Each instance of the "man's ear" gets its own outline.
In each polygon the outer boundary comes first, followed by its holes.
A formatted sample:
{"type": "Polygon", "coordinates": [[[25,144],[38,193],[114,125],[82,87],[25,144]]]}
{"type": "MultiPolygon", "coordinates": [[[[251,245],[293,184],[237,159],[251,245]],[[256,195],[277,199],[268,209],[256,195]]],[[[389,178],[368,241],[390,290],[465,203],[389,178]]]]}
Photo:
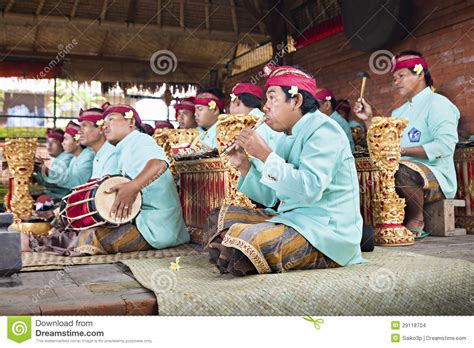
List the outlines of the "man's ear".
{"type": "Polygon", "coordinates": [[[294,108],[296,109],[300,109],[303,103],[303,98],[302,94],[298,93],[292,98],[292,103],[294,103],[294,108]]]}
{"type": "Polygon", "coordinates": [[[420,80],[425,81],[425,75],[424,71],[421,71],[419,75],[418,73],[418,76],[420,80]]]}

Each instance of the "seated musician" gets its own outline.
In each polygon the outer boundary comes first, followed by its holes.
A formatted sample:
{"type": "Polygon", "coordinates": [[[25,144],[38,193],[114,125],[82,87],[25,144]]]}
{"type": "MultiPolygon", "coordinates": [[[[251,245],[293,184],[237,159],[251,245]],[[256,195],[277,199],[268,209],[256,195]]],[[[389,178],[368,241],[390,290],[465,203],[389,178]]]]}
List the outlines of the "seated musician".
{"type": "Polygon", "coordinates": [[[195,117],[195,111],[194,98],[190,97],[186,98],[177,101],[174,107],[176,114],[176,119],[179,125],[178,129],[198,128],[200,133],[204,131],[201,127],[198,127],[195,117]]]}
{"type": "MultiPolygon", "coordinates": [[[[397,191],[400,196],[406,199],[405,220],[406,227],[412,231],[417,239],[428,235],[423,230],[424,226],[423,207],[425,202],[433,202],[438,200],[454,198],[457,186],[453,156],[456,144],[458,140],[457,127],[460,115],[459,111],[455,105],[445,97],[433,92],[431,88],[433,84],[427,63],[420,53],[415,51],[404,51],[392,59],[393,84],[399,95],[407,101],[398,108],[392,111],[392,117],[409,119],[409,123],[402,136],[401,145],[402,160],[398,171],[395,176],[397,191]]],[[[363,99],[355,103],[354,112],[369,128],[373,114],[371,106],[363,99]]]]}
{"type": "Polygon", "coordinates": [[[51,165],[48,167],[44,164],[43,160],[40,161],[41,168],[36,168],[34,175],[34,180],[44,187],[47,195],[56,200],[61,198],[69,192],[69,188],[58,185],[57,183],[67,169],[73,157],[73,155],[64,151],[62,144],[64,137],[64,131],[60,129],[51,129],[47,131],[46,140],[46,146],[48,154],[52,157],[51,165]]]}
{"type": "Polygon", "coordinates": [[[73,157],[67,169],[59,179],[57,185],[71,189],[76,186],[84,184],[91,178],[94,153],[86,146],[80,144],[80,139],[78,134],[80,126],[72,121],[70,121],[66,128],[62,144],[64,151],[73,155],[73,157]]]}
{"type": "Polygon", "coordinates": [[[194,98],[195,110],[195,116],[198,126],[204,129],[204,132],[200,134],[200,140],[205,144],[211,148],[217,148],[216,131],[216,125],[219,114],[224,113],[224,95],[217,87],[210,87],[199,90],[195,99],[194,98]]]}
{"type": "MultiPolygon", "coordinates": [[[[89,147],[95,154],[92,167],[92,173],[91,178],[95,179],[100,178],[107,174],[112,175],[119,173],[117,157],[115,150],[115,146],[112,145],[106,140],[100,125],[103,123],[103,109],[97,108],[92,108],[85,110],[81,110],[79,117],[80,127],[79,135],[81,144],[89,147]]],[[[111,104],[107,103],[102,106],[105,107],[111,104]]]]}
{"type": "Polygon", "coordinates": [[[336,100],[333,94],[330,90],[326,88],[318,89],[316,94],[316,98],[320,106],[318,110],[327,115],[337,122],[341,127],[344,131],[349,141],[352,153],[355,149],[355,147],[353,138],[349,123],[344,117],[340,115],[336,109],[336,100]]]}
{"type": "Polygon", "coordinates": [[[133,223],[128,223],[116,228],[100,227],[92,228],[82,231],[75,238],[76,232],[63,232],[56,230],[48,237],[30,237],[30,245],[34,251],[55,251],[66,255],[101,254],[168,248],[189,242],[190,238],[184,222],[177,192],[164,152],[151,137],[139,131],[141,120],[135,109],[126,105],[111,105],[105,109],[103,114],[104,120],[103,131],[107,140],[116,147],[117,156],[120,170],[123,174],[133,179],[129,182],[112,187],[108,193],[116,192],[116,197],[111,210],[111,215],[119,220],[128,217],[131,213],[131,208],[141,190],[143,201],[142,209],[133,223]]]}
{"type": "MultiPolygon", "coordinates": [[[[249,83],[237,83],[233,88],[230,96],[231,100],[229,107],[229,112],[234,115],[241,114],[253,115],[261,117],[266,115],[260,110],[263,96],[263,91],[261,87],[257,85],[249,83]]],[[[285,134],[274,131],[265,123],[255,130],[266,142],[274,150],[277,140],[285,134]]]]}
{"type": "Polygon", "coordinates": [[[288,66],[272,67],[267,65],[264,69],[267,80],[265,87],[267,99],[264,109],[268,125],[275,131],[287,134],[277,144],[276,150],[272,150],[259,134],[246,127],[236,139],[237,148],[230,153],[230,161],[241,172],[238,189],[254,201],[271,208],[280,199],[278,212],[261,209],[249,209],[233,206],[221,207],[216,227],[209,223],[209,247],[210,259],[221,272],[240,276],[255,273],[283,272],[294,269],[310,269],[342,266],[364,262],[361,256],[360,244],[362,233],[362,221],[359,204],[359,189],[354,159],[343,131],[337,123],[317,110],[315,79],[300,69],[288,66]],[[263,170],[259,171],[244,152],[264,162],[263,170]]]}

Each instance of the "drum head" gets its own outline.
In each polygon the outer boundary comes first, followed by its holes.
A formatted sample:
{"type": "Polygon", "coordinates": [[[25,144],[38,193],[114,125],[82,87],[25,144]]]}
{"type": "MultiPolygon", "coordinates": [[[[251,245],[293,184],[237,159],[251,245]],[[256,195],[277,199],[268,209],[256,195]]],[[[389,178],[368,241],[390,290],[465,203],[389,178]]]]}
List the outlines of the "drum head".
{"type": "Polygon", "coordinates": [[[141,209],[142,201],[142,196],[140,192],[139,193],[134,203],[133,203],[131,215],[129,218],[123,220],[119,220],[111,216],[110,213],[112,207],[117,193],[104,193],[108,189],[119,184],[130,182],[131,180],[125,177],[121,176],[111,176],[103,181],[96,190],[95,195],[95,208],[102,218],[109,222],[116,224],[124,224],[129,222],[133,220],[139,213],[141,209]]]}

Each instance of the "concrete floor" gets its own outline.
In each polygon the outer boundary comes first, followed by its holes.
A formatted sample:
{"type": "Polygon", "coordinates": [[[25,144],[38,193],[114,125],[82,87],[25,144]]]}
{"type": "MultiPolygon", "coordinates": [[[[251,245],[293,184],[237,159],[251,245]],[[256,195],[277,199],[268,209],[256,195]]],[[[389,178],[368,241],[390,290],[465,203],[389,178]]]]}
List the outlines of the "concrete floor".
{"type": "MultiPolygon", "coordinates": [[[[29,272],[18,273],[9,278],[0,278],[0,315],[157,315],[158,307],[155,295],[137,282],[127,267],[121,264],[103,264],[101,265],[81,265],[68,267],[64,270],[29,272]]],[[[428,255],[451,259],[463,259],[474,263],[474,235],[451,237],[428,237],[423,240],[417,241],[414,246],[392,248],[428,255]]]]}

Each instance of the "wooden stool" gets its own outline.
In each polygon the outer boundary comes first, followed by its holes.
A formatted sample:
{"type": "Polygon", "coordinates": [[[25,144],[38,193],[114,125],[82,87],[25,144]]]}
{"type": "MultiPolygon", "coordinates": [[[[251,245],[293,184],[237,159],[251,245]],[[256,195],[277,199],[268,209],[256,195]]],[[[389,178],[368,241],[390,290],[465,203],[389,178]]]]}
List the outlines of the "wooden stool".
{"type": "Polygon", "coordinates": [[[434,236],[443,236],[447,237],[449,236],[466,235],[466,229],[462,228],[455,228],[455,218],[454,207],[465,207],[465,200],[449,199],[430,203],[425,204],[424,209],[424,221],[425,225],[424,230],[434,236]]]}

